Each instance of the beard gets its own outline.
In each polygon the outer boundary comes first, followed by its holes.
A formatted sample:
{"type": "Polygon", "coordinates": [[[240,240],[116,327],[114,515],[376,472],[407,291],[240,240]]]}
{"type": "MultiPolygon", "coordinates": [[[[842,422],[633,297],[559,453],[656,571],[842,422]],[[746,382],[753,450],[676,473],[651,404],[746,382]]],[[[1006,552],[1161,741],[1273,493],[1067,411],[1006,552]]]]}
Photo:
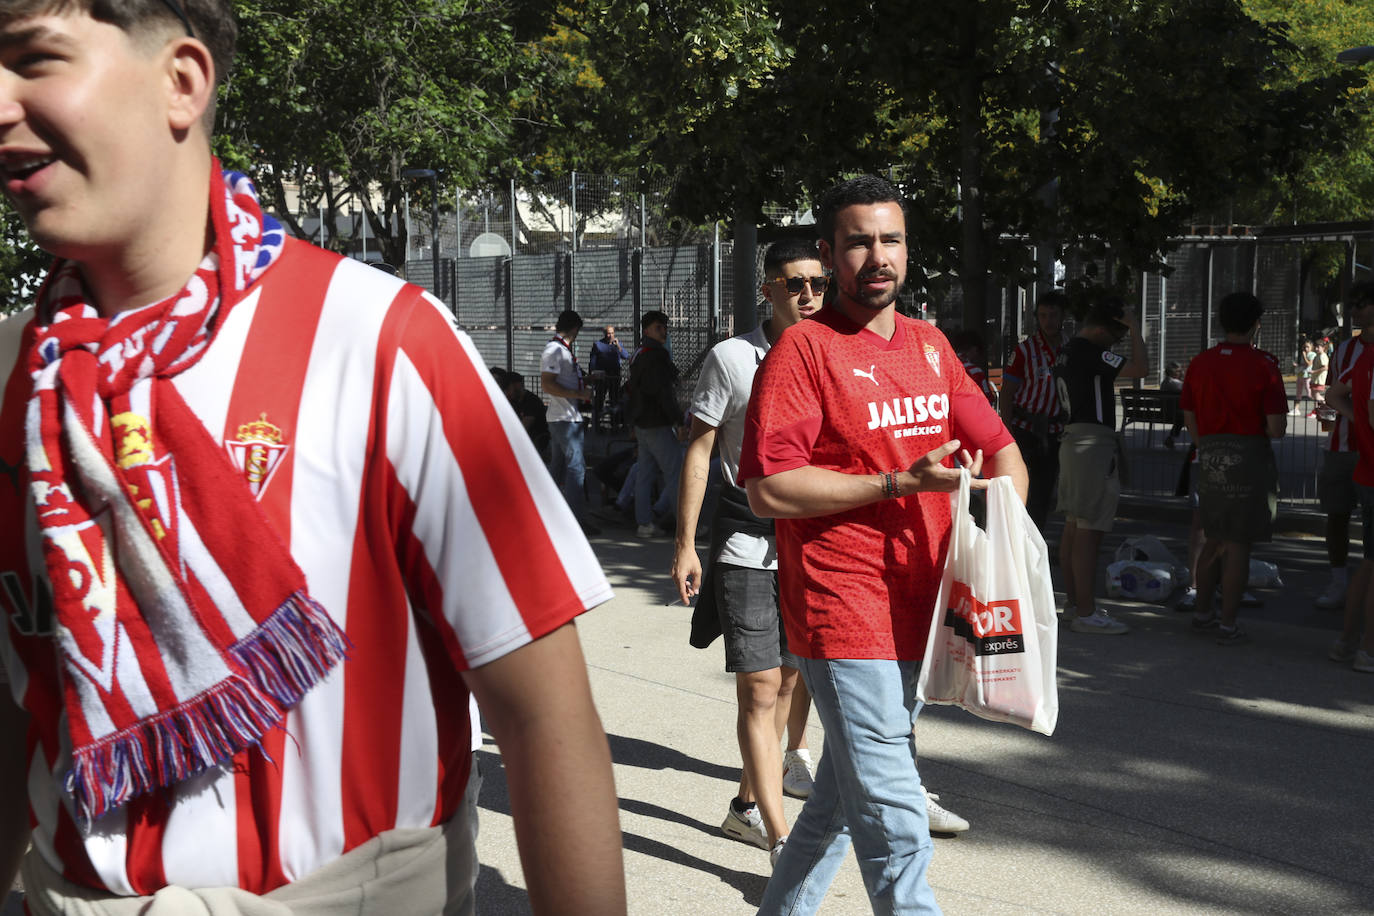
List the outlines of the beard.
{"type": "Polygon", "coordinates": [[[857,274],[841,291],[845,297],[862,308],[876,312],[885,308],[894,302],[904,287],[904,276],[894,271],[883,270],[857,274]],[[887,278],[893,281],[891,286],[882,290],[868,290],[863,287],[863,281],[874,278],[887,278]]]}

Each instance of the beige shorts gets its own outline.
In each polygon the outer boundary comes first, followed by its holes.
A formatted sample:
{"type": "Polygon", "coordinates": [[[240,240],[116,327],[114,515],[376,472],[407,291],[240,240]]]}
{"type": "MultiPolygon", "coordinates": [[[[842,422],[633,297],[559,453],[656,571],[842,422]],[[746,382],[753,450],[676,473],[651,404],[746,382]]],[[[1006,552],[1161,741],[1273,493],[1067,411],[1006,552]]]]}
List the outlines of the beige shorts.
{"type": "Polygon", "coordinates": [[[1112,529],[1121,491],[1116,437],[1111,428],[1093,423],[1075,423],[1066,427],[1060,448],[1058,511],[1062,513],[1079,528],[1107,532],[1112,529]]]}

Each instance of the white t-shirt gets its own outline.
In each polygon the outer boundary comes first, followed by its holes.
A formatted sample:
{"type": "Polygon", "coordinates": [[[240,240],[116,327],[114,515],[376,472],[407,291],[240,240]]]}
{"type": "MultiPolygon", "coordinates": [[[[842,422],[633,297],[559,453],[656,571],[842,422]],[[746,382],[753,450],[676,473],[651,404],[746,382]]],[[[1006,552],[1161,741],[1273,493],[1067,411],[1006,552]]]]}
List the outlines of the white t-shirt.
{"type": "MultiPolygon", "coordinates": [[[[541,355],[540,368],[541,373],[552,372],[556,374],[556,382],[565,389],[579,390],[583,388],[582,373],[570,345],[560,337],[555,337],[545,347],[541,355]]],[[[546,422],[581,422],[581,413],[577,401],[550,395],[546,413],[546,422]]]]}
{"type": "MultiPolygon", "coordinates": [[[[728,483],[737,486],[738,471],[745,426],[745,418],[755,372],[771,346],[761,325],[747,333],[730,338],[716,345],[706,357],[693,396],[691,407],[693,415],[717,428],[717,442],[723,476],[728,483]]],[[[717,560],[742,567],[772,570],[778,568],[774,539],[737,533],[730,536],[717,560]]]]}

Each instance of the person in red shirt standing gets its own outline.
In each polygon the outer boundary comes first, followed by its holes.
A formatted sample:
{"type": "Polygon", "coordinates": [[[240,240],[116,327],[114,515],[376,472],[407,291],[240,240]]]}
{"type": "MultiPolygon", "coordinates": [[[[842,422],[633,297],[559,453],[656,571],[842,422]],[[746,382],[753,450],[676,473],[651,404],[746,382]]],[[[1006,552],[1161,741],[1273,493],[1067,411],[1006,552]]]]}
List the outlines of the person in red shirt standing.
{"type": "Polygon", "coordinates": [[[833,270],[834,302],[782,334],[758,369],[747,414],[739,475],[755,514],[776,519],[780,599],[789,647],[797,658],[827,736],[813,789],[780,855],[760,908],[761,914],[816,913],[852,839],[874,911],[939,912],[926,876],[932,850],[912,731],[921,704],[915,700],[915,684],[930,625],[950,529],[950,498],[961,475],[944,462],[957,453],[977,476],[986,452],[989,473],[1010,475],[1024,499],[1027,472],[1013,441],[938,329],[897,314],[894,303],[905,280],[907,257],[906,215],[897,189],[882,179],[866,175],[828,190],[817,206],[822,264],[833,270]]]}
{"type": "Polygon", "coordinates": [[[1222,299],[1218,316],[1226,336],[1222,343],[1194,357],[1186,374],[1180,401],[1191,438],[1198,443],[1198,498],[1206,538],[1197,567],[1197,596],[1192,627],[1199,632],[1215,631],[1217,644],[1230,645],[1248,641],[1235,620],[1247,580],[1252,543],[1269,541],[1277,502],[1277,469],[1270,440],[1283,437],[1286,427],[1287,397],[1276,357],[1253,346],[1264,307],[1251,293],[1235,292],[1222,299]],[[1219,577],[1221,586],[1222,606],[1219,616],[1212,606],[1219,577]]]}
{"type": "Polygon", "coordinates": [[[1065,340],[1062,327],[1068,299],[1063,292],[1052,290],[1037,298],[1035,310],[1037,330],[1017,345],[1011,364],[1004,370],[1001,413],[1016,440],[1028,469],[1030,482],[1027,510],[1032,519],[1043,532],[1059,470],[1060,439],[1064,426],[1053,370],[1065,340]]]}
{"type": "Polygon", "coordinates": [[[1346,594],[1343,632],[1329,650],[1329,657],[1335,661],[1352,664],[1354,671],[1374,673],[1374,577],[1374,346],[1365,345],[1356,364],[1327,389],[1327,403],[1349,422],[1359,456],[1354,472],[1354,482],[1362,520],[1364,559],[1352,578],[1346,594]]]}

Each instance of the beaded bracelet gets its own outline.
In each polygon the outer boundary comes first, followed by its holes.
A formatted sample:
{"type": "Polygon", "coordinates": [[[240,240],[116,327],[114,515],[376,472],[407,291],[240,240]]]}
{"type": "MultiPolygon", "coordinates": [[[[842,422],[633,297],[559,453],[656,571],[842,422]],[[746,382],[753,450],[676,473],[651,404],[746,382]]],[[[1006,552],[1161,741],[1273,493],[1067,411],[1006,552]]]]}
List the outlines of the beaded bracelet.
{"type": "Polygon", "coordinates": [[[900,497],[899,488],[896,479],[896,471],[892,472],[881,472],[883,494],[885,498],[890,499],[900,497]]]}

